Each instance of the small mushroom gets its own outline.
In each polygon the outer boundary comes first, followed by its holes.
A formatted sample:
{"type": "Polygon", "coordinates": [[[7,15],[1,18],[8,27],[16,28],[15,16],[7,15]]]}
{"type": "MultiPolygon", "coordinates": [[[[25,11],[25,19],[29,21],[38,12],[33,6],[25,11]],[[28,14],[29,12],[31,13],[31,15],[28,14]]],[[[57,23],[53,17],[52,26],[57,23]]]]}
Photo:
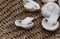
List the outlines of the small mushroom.
{"type": "Polygon", "coordinates": [[[21,27],[27,29],[29,29],[33,27],[34,26],[34,22],[31,21],[35,18],[28,17],[23,20],[16,20],[15,23],[16,26],[21,27]]]}
{"type": "Polygon", "coordinates": [[[59,7],[56,3],[50,2],[46,4],[41,8],[41,12],[43,17],[47,17],[52,16],[50,15],[54,13],[58,14],[59,12],[59,7]]]}
{"type": "Polygon", "coordinates": [[[53,31],[57,30],[59,26],[59,22],[57,20],[59,16],[58,14],[56,15],[57,14],[52,14],[49,18],[45,18],[42,20],[42,24],[43,28],[49,31],[53,31]]]}
{"type": "Polygon", "coordinates": [[[54,2],[58,1],[56,0],[42,0],[43,3],[54,2]]]}
{"type": "Polygon", "coordinates": [[[24,8],[28,11],[36,11],[40,10],[40,5],[34,1],[32,0],[23,0],[23,2],[24,8]]]}

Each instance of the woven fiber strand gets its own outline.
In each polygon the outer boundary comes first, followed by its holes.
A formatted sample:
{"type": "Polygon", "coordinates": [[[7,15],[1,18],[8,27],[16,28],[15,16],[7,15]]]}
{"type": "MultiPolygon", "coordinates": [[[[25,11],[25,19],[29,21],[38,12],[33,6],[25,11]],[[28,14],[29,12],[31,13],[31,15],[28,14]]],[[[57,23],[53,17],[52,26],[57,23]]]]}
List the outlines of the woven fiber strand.
{"type": "MultiPolygon", "coordinates": [[[[60,39],[60,29],[56,30],[58,31],[52,32],[46,31],[46,30],[42,28],[41,22],[43,17],[41,15],[40,11],[36,12],[27,12],[24,8],[22,4],[23,4],[22,0],[0,0],[0,39],[60,39]],[[16,27],[16,25],[14,23],[15,20],[20,19],[22,20],[23,19],[29,16],[30,17],[36,17],[37,15],[38,18],[34,20],[35,25],[34,26],[32,29],[27,30],[20,28],[16,27]]],[[[41,3],[42,5],[41,0],[36,0],[36,2],[38,2],[41,6],[41,3]]],[[[60,21],[60,17],[59,20],[57,21],[60,21]]]]}

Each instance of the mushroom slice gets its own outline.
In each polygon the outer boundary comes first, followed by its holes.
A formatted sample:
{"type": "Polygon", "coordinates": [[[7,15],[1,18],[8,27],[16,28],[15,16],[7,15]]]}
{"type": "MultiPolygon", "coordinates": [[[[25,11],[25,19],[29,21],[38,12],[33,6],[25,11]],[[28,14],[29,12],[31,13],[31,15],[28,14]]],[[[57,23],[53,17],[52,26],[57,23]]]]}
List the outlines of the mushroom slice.
{"type": "Polygon", "coordinates": [[[60,15],[56,15],[52,14],[54,15],[50,16],[50,18],[44,18],[42,21],[42,25],[44,29],[51,31],[56,31],[54,30],[58,29],[59,25],[59,22],[57,20],[59,16],[60,15]]]}
{"type": "Polygon", "coordinates": [[[43,3],[54,2],[58,1],[56,0],[42,0],[43,3]]]}
{"type": "Polygon", "coordinates": [[[40,10],[40,5],[34,1],[30,0],[31,1],[27,0],[23,2],[25,4],[23,4],[25,9],[28,11],[36,11],[40,10]]]}
{"type": "Polygon", "coordinates": [[[50,2],[46,4],[41,8],[41,12],[43,16],[44,17],[48,17],[52,14],[59,14],[59,7],[56,3],[50,2]]]}
{"type": "Polygon", "coordinates": [[[34,26],[34,22],[31,21],[35,18],[28,17],[23,20],[16,20],[15,23],[16,26],[21,27],[27,29],[29,29],[33,27],[34,26]]]}

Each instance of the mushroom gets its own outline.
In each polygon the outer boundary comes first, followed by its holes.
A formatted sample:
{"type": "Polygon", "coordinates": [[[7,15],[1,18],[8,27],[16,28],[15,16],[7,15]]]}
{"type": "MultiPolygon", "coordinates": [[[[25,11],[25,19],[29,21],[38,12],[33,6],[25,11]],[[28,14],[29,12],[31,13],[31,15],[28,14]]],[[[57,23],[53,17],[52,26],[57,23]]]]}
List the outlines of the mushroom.
{"type": "Polygon", "coordinates": [[[28,11],[36,11],[40,10],[40,5],[34,1],[32,0],[23,0],[23,2],[24,8],[28,11]]]}
{"type": "Polygon", "coordinates": [[[42,0],[43,3],[54,2],[58,1],[56,0],[42,0]]]}
{"type": "Polygon", "coordinates": [[[34,22],[31,21],[35,18],[28,17],[23,20],[16,20],[15,23],[16,26],[21,27],[27,29],[29,29],[33,27],[34,26],[34,22]]]}
{"type": "Polygon", "coordinates": [[[50,14],[57,13],[58,15],[59,11],[59,7],[56,3],[52,2],[50,2],[46,4],[41,8],[41,12],[43,17],[48,17],[52,15],[50,14]]]}
{"type": "Polygon", "coordinates": [[[57,20],[59,16],[58,14],[52,14],[49,18],[45,18],[42,20],[42,24],[43,28],[49,31],[56,31],[54,30],[58,29],[59,25],[59,22],[57,20]]]}

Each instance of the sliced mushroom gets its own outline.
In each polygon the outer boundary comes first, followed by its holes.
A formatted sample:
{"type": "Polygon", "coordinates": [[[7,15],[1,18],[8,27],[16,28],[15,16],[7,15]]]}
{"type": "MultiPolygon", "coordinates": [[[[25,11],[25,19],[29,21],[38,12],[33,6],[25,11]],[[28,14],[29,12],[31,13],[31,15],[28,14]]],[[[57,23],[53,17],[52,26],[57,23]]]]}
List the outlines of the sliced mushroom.
{"type": "Polygon", "coordinates": [[[44,18],[42,21],[42,24],[43,28],[49,31],[53,31],[57,30],[59,26],[59,22],[57,20],[59,16],[60,15],[56,14],[58,15],[54,14],[52,15],[48,18],[44,18]]]}
{"type": "Polygon", "coordinates": [[[40,10],[40,5],[34,1],[32,0],[27,0],[23,1],[24,5],[23,3],[25,9],[28,11],[35,11],[40,10]]]}
{"type": "Polygon", "coordinates": [[[42,0],[43,3],[54,2],[58,1],[56,0],[42,0]]]}
{"type": "Polygon", "coordinates": [[[54,13],[58,14],[59,12],[59,7],[56,3],[50,2],[46,4],[41,8],[41,11],[43,17],[48,17],[52,14],[54,13]]]}
{"type": "Polygon", "coordinates": [[[16,20],[15,23],[16,26],[21,27],[27,29],[29,29],[33,27],[34,26],[34,22],[31,21],[35,18],[28,17],[23,20],[16,20]]]}

